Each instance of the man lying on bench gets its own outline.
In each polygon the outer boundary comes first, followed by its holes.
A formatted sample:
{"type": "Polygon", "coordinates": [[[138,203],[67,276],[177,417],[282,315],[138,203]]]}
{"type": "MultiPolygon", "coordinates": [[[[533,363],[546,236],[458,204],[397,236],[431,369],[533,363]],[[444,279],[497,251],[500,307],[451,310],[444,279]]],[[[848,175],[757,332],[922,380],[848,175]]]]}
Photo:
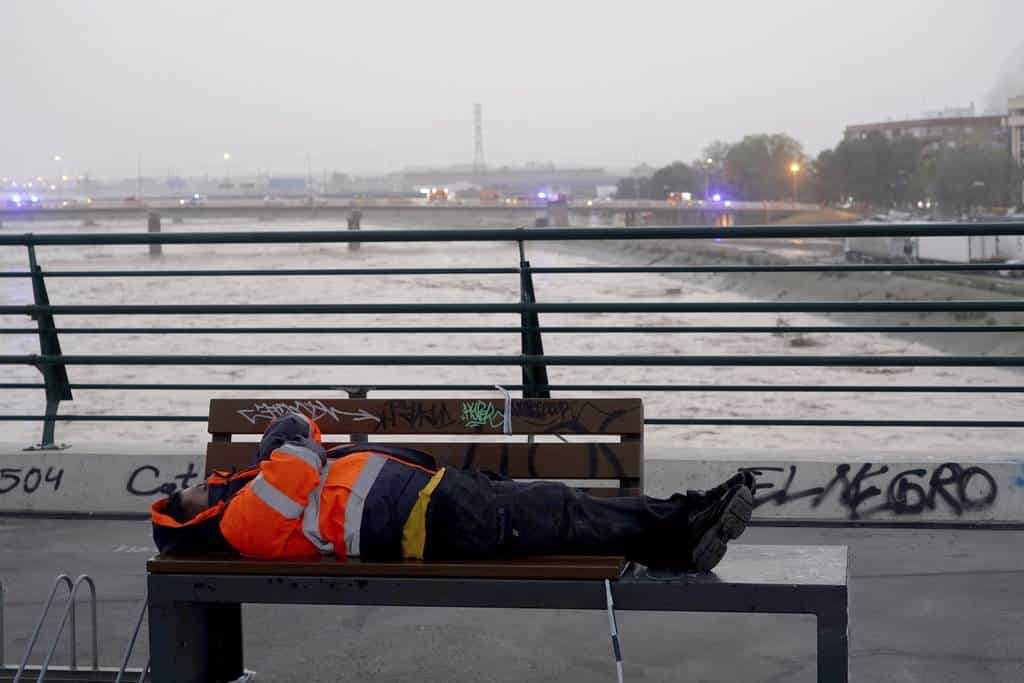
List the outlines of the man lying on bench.
{"type": "Polygon", "coordinates": [[[156,502],[151,508],[155,543],[164,554],[191,554],[233,550],[245,556],[259,558],[298,558],[330,553],[370,560],[423,559],[450,560],[539,555],[619,555],[648,566],[685,571],[710,571],[724,556],[727,542],[741,535],[751,517],[754,476],[745,472],[706,492],[690,492],[663,499],[649,497],[595,498],[555,482],[519,483],[488,473],[437,467],[430,455],[408,448],[362,442],[325,451],[317,423],[296,414],[272,421],[261,439],[252,468],[238,473],[215,472],[207,481],[156,502]]]}

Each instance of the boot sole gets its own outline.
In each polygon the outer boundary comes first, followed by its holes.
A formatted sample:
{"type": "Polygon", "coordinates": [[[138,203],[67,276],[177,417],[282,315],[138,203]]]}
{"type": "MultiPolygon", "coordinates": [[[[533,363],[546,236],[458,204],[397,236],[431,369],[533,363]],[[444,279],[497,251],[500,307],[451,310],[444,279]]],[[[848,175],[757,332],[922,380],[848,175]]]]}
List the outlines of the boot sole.
{"type": "Polygon", "coordinates": [[[722,513],[713,525],[699,540],[692,554],[691,565],[696,572],[708,572],[717,566],[726,553],[728,541],[738,538],[744,531],[751,518],[753,510],[753,495],[746,486],[740,486],[728,494],[729,498],[722,513]]]}

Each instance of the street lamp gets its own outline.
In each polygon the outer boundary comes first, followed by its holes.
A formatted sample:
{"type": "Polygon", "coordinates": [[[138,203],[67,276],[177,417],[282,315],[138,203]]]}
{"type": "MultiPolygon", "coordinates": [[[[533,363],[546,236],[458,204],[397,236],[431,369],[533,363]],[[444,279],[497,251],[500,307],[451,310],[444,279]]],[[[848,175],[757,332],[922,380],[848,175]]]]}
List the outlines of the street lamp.
{"type": "Polygon", "coordinates": [[[56,176],[59,178],[62,174],[62,166],[63,156],[60,154],[54,154],[53,159],[56,165],[56,176]]]}
{"type": "Polygon", "coordinates": [[[790,165],[789,169],[793,177],[793,201],[796,202],[797,201],[798,193],[797,188],[798,176],[801,170],[800,163],[794,162],[790,165]]]}
{"type": "Polygon", "coordinates": [[[224,152],[222,156],[225,163],[225,173],[224,180],[222,184],[225,188],[230,187],[230,166],[231,154],[228,152],[224,152]]]}

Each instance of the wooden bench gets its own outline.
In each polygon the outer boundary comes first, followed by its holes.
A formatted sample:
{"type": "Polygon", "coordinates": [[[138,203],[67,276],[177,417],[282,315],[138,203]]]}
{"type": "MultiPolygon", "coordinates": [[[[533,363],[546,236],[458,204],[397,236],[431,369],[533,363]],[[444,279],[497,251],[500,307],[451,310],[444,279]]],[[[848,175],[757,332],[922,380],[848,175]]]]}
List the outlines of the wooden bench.
{"type": "MultiPolygon", "coordinates": [[[[818,681],[847,682],[847,588],[845,548],[735,546],[713,575],[655,574],[617,557],[555,557],[476,562],[363,562],[330,557],[287,561],[252,560],[233,557],[156,557],[147,562],[152,676],[153,683],[232,680],[243,669],[241,603],[576,609],[606,609],[606,580],[610,583],[616,609],[635,610],[815,614],[818,619],[818,681]]],[[[252,460],[257,437],[275,416],[296,411],[317,420],[327,446],[364,439],[409,445],[431,452],[441,465],[497,471],[509,477],[567,480],[595,495],[636,495],[641,491],[643,472],[643,405],[639,399],[495,399],[216,399],[211,401],[206,471],[244,467],[252,460]],[[447,438],[437,441],[415,440],[425,435],[447,438]]]]}

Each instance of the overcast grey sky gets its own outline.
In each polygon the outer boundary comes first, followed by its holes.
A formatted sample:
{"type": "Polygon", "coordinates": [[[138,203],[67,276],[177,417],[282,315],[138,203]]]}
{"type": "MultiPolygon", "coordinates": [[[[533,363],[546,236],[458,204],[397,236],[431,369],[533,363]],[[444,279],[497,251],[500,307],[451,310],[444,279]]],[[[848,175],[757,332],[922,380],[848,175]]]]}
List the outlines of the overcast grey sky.
{"type": "Polygon", "coordinates": [[[707,142],[759,132],[789,132],[814,153],[837,142],[845,124],[911,115],[947,106],[987,105],[996,83],[1009,69],[1024,81],[1024,3],[1019,0],[733,0],[525,1],[498,3],[481,0],[311,0],[227,2],[216,0],[3,0],[0,4],[0,99],[0,175],[53,173],[53,154],[62,154],[64,172],[133,176],[138,152],[148,174],[222,172],[224,151],[232,153],[231,171],[301,172],[308,152],[314,167],[360,172],[473,160],[473,102],[483,103],[486,158],[490,165],[542,161],[622,166],[693,159],[707,142]]]}

